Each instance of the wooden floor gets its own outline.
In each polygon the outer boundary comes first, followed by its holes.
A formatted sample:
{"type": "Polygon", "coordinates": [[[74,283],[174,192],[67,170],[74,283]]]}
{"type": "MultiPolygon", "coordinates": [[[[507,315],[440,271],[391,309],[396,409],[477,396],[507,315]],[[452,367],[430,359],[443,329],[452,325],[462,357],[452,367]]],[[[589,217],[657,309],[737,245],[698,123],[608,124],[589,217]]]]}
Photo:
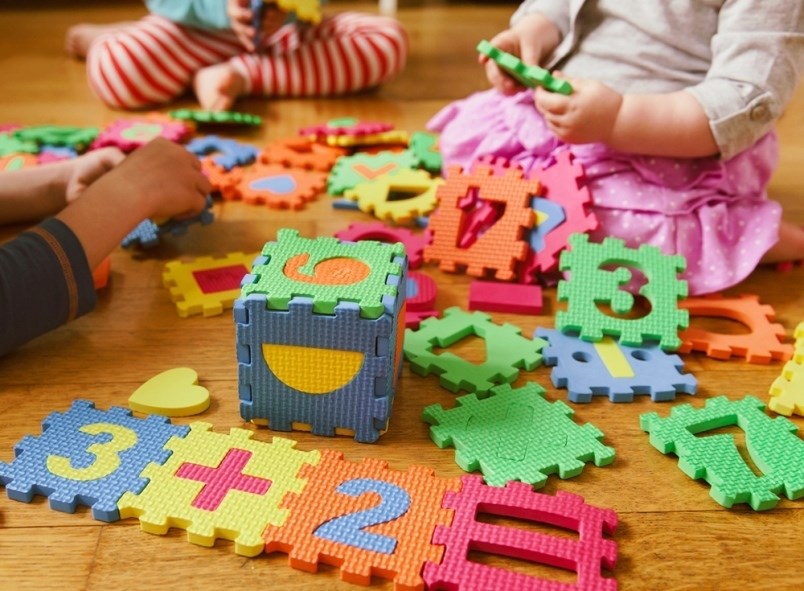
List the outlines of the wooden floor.
{"type": "MultiPolygon", "coordinates": [[[[0,361],[0,461],[12,461],[14,444],[27,434],[40,434],[40,421],[52,411],[64,411],[75,398],[92,399],[99,408],[127,404],[128,396],[147,379],[172,367],[194,367],[213,399],[212,407],[199,418],[223,433],[236,426],[255,430],[254,439],[269,441],[273,432],[243,423],[238,412],[237,373],[232,316],[179,318],[160,277],[166,261],[258,249],[282,227],[298,228],[306,236],[329,235],[366,215],[333,210],[325,197],[300,213],[274,212],[236,202],[215,204],[216,223],[171,240],[141,256],[120,249],[112,255],[112,278],[94,313],[35,341],[0,361]]],[[[552,475],[542,492],[567,491],[583,495],[590,504],[615,509],[621,521],[614,537],[620,554],[613,575],[623,590],[684,589],[804,589],[801,555],[804,504],[783,499],[775,509],[758,514],[742,505],[728,511],[709,498],[709,485],[689,479],[677,468],[677,458],[659,453],[640,429],[638,415],[652,410],[666,416],[674,404],[655,404],[643,398],[632,404],[613,405],[604,398],[587,405],[572,405],[577,423],[591,422],[605,433],[604,443],[617,449],[614,463],[605,467],[587,466],[580,476],[563,481],[552,475]]],[[[289,568],[286,555],[276,554],[249,559],[234,554],[231,542],[219,541],[212,550],[186,543],[184,530],[172,530],[164,537],[142,533],[135,519],[104,525],[82,508],[74,515],[51,511],[40,496],[30,506],[0,496],[0,580],[6,589],[152,589],[171,584],[180,588],[358,589],[339,580],[337,568],[322,566],[317,576],[289,568]]],[[[336,100],[245,101],[238,107],[264,116],[264,127],[237,137],[258,143],[293,134],[299,127],[346,115],[393,121],[399,129],[419,130],[443,104],[485,87],[473,45],[504,27],[515,4],[409,3],[402,1],[399,16],[409,29],[412,49],[406,73],[376,93],[336,100]]],[[[4,2],[0,17],[0,121],[27,124],[105,125],[122,115],[104,108],[88,91],[83,64],[69,60],[60,49],[67,26],[80,21],[104,22],[137,17],[143,10],[140,2],[82,3],[83,8],[70,8],[71,2],[4,2]]],[[[411,375],[406,363],[388,432],[376,445],[358,444],[347,438],[318,438],[305,433],[292,433],[301,450],[336,448],[352,461],[368,457],[388,460],[392,468],[403,469],[414,463],[433,468],[440,477],[461,476],[450,449],[436,448],[421,417],[423,407],[436,402],[451,408],[456,396],[438,387],[436,378],[411,375]]],[[[751,365],[739,360],[725,362],[688,354],[686,367],[700,379],[697,396],[681,395],[676,403],[701,407],[708,398],[724,394],[736,399],[750,393],[766,401],[769,385],[780,372],[781,364],[751,365]]],[[[804,95],[801,91],[780,124],[783,157],[771,189],[791,220],[804,225],[801,168],[804,157],[804,95]]],[[[753,293],[772,306],[788,334],[804,317],[804,268],[783,274],[764,268],[729,293],[753,293]]],[[[438,307],[467,306],[468,277],[425,268],[439,283],[438,307]]],[[[555,290],[548,290],[544,317],[493,314],[494,321],[515,323],[529,337],[537,326],[553,327],[555,290]]],[[[512,560],[472,556],[516,570],[572,583],[574,574],[512,560]]],[[[522,373],[517,385],[533,380],[546,387],[549,400],[565,400],[566,393],[551,386],[548,367],[522,373]]],[[[338,10],[353,6],[375,12],[376,3],[335,3],[338,10]]],[[[476,343],[469,343],[460,350],[477,361],[482,353],[476,343]]],[[[373,588],[391,589],[392,583],[375,578],[373,588]]],[[[745,448],[741,431],[731,429],[740,447],[745,448]]],[[[0,238],[8,238],[21,228],[5,229],[0,238]]]]}

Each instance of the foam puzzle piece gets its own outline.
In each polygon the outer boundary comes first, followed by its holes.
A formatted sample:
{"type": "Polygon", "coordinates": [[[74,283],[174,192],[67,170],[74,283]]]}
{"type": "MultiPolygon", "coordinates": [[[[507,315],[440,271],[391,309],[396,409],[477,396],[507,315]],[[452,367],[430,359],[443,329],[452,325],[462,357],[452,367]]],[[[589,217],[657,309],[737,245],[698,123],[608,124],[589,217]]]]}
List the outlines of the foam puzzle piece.
{"type": "Polygon", "coordinates": [[[109,146],[117,147],[125,152],[130,152],[156,138],[161,137],[177,143],[182,141],[192,132],[192,127],[185,122],[178,121],[160,113],[152,113],[141,117],[126,119],[119,119],[106,126],[97,136],[90,146],[92,150],[109,146]]]}
{"type": "Polygon", "coordinates": [[[170,291],[171,299],[176,305],[177,313],[184,318],[201,313],[204,317],[219,315],[226,309],[232,308],[234,301],[240,294],[240,287],[243,277],[250,272],[252,263],[260,253],[245,253],[236,252],[220,257],[202,257],[189,261],[171,261],[165,265],[162,276],[163,283],[170,291]]]}
{"type": "Polygon", "coordinates": [[[658,248],[645,244],[636,249],[627,248],[622,240],[607,237],[602,243],[590,243],[587,234],[573,234],[568,241],[572,249],[562,253],[560,263],[561,271],[571,271],[570,280],[560,280],[558,287],[558,301],[567,301],[567,309],[556,312],[555,327],[564,332],[579,333],[581,340],[599,341],[606,335],[619,337],[619,342],[625,345],[638,347],[655,340],[663,350],[672,351],[682,345],[677,330],[686,328],[689,322],[688,311],[679,309],[677,301],[687,296],[687,282],[678,278],[677,274],[684,270],[687,261],[680,255],[665,255],[658,248]],[[639,318],[611,317],[597,308],[598,302],[608,302],[615,314],[624,315],[633,309],[635,296],[619,287],[629,283],[633,274],[626,266],[634,267],[644,273],[648,281],[638,292],[650,302],[650,312],[639,318]],[[602,268],[609,265],[627,265],[610,271],[602,268]]]}
{"type": "Polygon", "coordinates": [[[409,146],[410,150],[418,161],[418,166],[433,174],[440,174],[443,166],[443,160],[438,145],[438,135],[427,132],[418,131],[413,133],[410,138],[409,146]]]}
{"type": "Polygon", "coordinates": [[[423,569],[423,577],[429,589],[502,591],[506,590],[529,591],[562,591],[570,589],[582,589],[586,591],[616,591],[617,583],[614,578],[604,577],[600,567],[613,571],[617,558],[617,546],[614,541],[603,537],[614,533],[619,521],[614,510],[599,508],[585,503],[583,497],[559,490],[554,496],[534,492],[528,484],[510,481],[505,488],[485,486],[478,476],[463,476],[461,489],[458,493],[447,492],[442,506],[454,510],[452,524],[436,527],[432,542],[446,546],[441,563],[428,562],[423,569]],[[500,555],[575,571],[577,576],[575,585],[568,585],[469,560],[472,550],[500,555]],[[577,539],[550,535],[517,527],[509,527],[477,520],[480,513],[546,524],[579,533],[577,539]]]}
{"type": "Polygon", "coordinates": [[[710,495],[716,502],[728,508],[737,503],[747,503],[757,512],[775,507],[782,492],[790,501],[804,496],[804,441],[796,436],[797,426],[784,417],[769,418],[763,411],[766,405],[751,395],[737,401],[731,401],[724,396],[708,399],[704,408],[696,409],[688,405],[674,406],[669,417],[661,419],[656,413],[646,413],[639,418],[643,430],[649,432],[651,444],[664,454],[675,453],[679,459],[679,468],[692,479],[705,479],[711,486],[710,495]],[[721,434],[704,437],[695,436],[710,430],[735,425],[744,431],[748,453],[763,475],[757,477],[741,456],[732,435],[721,434]]]}
{"type": "Polygon", "coordinates": [[[331,146],[350,147],[364,150],[370,147],[375,147],[387,145],[395,145],[402,144],[406,146],[409,144],[409,132],[402,130],[392,130],[379,133],[360,135],[332,135],[324,137],[324,143],[331,146]]]}
{"type": "Polygon", "coordinates": [[[362,121],[355,117],[346,116],[338,118],[332,119],[322,124],[318,124],[299,129],[299,135],[306,136],[312,136],[317,139],[320,140],[330,136],[347,135],[355,136],[379,134],[388,131],[393,130],[394,126],[392,123],[376,121],[362,121]]]}
{"type": "Polygon", "coordinates": [[[240,197],[237,187],[242,177],[243,172],[243,168],[237,166],[228,170],[214,162],[214,157],[210,156],[205,156],[200,159],[202,173],[207,177],[211,184],[213,193],[218,193],[225,200],[238,200],[240,197]]]}
{"type": "Polygon", "coordinates": [[[418,329],[422,320],[433,317],[438,317],[441,313],[434,307],[437,295],[437,286],[434,280],[428,275],[415,271],[409,271],[407,279],[406,296],[405,329],[418,329]]]}
{"type": "Polygon", "coordinates": [[[39,166],[41,163],[38,157],[34,155],[25,153],[12,153],[4,156],[0,156],[0,172],[6,172],[30,168],[39,166]]]}
{"type": "Polygon", "coordinates": [[[541,287],[535,285],[515,284],[508,284],[497,282],[476,280],[471,282],[469,294],[468,306],[470,310],[492,311],[528,315],[536,315],[541,314],[543,305],[542,292],[541,287]]]}
{"type": "Polygon", "coordinates": [[[228,434],[212,432],[210,423],[196,422],[191,424],[189,434],[183,439],[174,438],[165,446],[173,453],[163,465],[150,464],[141,474],[149,480],[149,485],[138,494],[127,493],[118,501],[121,518],[138,517],[143,531],[163,535],[172,527],[186,529],[189,542],[204,546],[212,546],[217,538],[233,540],[236,554],[255,557],[263,552],[264,544],[261,534],[267,525],[283,526],[288,516],[288,511],[280,506],[285,495],[291,492],[300,492],[307,482],[298,476],[302,465],[317,463],[321,454],[317,451],[304,452],[295,449],[295,441],[274,437],[270,443],[252,440],[253,431],[233,427],[228,434]]]}
{"type": "Polygon", "coordinates": [[[529,382],[519,389],[512,389],[508,383],[491,389],[488,397],[480,399],[474,394],[458,397],[454,408],[447,410],[438,404],[425,407],[422,419],[431,425],[430,438],[441,448],[454,446],[456,463],[467,472],[480,471],[488,485],[501,486],[514,479],[538,488],[544,487],[549,475],[557,472],[562,480],[581,474],[586,462],[593,461],[598,466],[609,465],[614,459],[614,449],[602,444],[603,433],[590,423],[580,426],[571,419],[574,411],[561,401],[551,403],[544,398],[544,389],[536,383],[529,382]]]}
{"type": "Polygon", "coordinates": [[[316,171],[301,169],[292,169],[277,165],[257,164],[243,171],[239,181],[234,189],[244,202],[257,205],[262,204],[275,209],[288,209],[299,210],[303,208],[325,190],[326,174],[316,171]]]}
{"type": "Polygon", "coordinates": [[[758,295],[744,294],[734,297],[725,297],[720,293],[686,299],[678,304],[681,308],[687,310],[691,317],[705,316],[735,320],[748,328],[749,332],[740,334],[728,334],[712,332],[695,326],[690,326],[680,332],[681,344],[679,352],[701,351],[710,357],[718,359],[727,359],[733,356],[744,357],[749,363],[766,364],[773,360],[787,361],[793,357],[793,345],[781,342],[785,335],[784,327],[772,322],[776,314],[771,306],[760,304],[758,295]]]}
{"type": "Polygon", "coordinates": [[[534,334],[550,343],[542,351],[545,365],[552,366],[551,379],[555,387],[568,389],[568,399],[576,403],[590,403],[593,396],[608,396],[611,402],[633,402],[635,395],[650,395],[652,402],[674,400],[677,393],[695,394],[698,382],[692,374],[683,373],[684,362],[679,356],[666,353],[657,346],[629,347],[618,343],[609,337],[605,337],[599,342],[591,343],[555,330],[538,328],[534,334]]]}
{"type": "Polygon", "coordinates": [[[406,228],[390,226],[380,221],[374,222],[356,222],[349,225],[346,229],[334,233],[338,240],[356,242],[362,240],[373,240],[388,243],[400,242],[404,245],[408,260],[408,268],[417,269],[422,265],[424,248],[432,239],[432,233],[428,230],[417,234],[406,228]]]}
{"type": "Polygon", "coordinates": [[[442,178],[432,178],[427,171],[406,169],[402,168],[392,173],[384,174],[370,181],[360,183],[343,193],[344,198],[356,201],[360,210],[373,215],[380,220],[393,222],[399,224],[411,223],[418,217],[429,215],[435,208],[437,203],[436,192],[439,186],[445,183],[442,178]]]}
{"type": "Polygon", "coordinates": [[[409,360],[412,371],[423,376],[434,373],[439,375],[439,384],[452,392],[462,390],[484,394],[497,384],[514,382],[518,377],[521,369],[531,370],[540,365],[542,361],[541,351],[546,342],[541,339],[529,339],[522,336],[519,328],[510,324],[495,324],[488,315],[478,312],[469,313],[457,307],[452,307],[445,310],[442,318],[429,318],[422,321],[418,330],[405,330],[404,355],[409,360]],[[475,364],[447,351],[439,354],[433,351],[434,347],[447,348],[472,334],[484,340],[486,347],[486,358],[483,363],[475,364]]]}
{"type": "Polygon", "coordinates": [[[143,413],[148,413],[172,417],[192,416],[204,412],[210,406],[210,398],[208,390],[198,384],[198,376],[196,371],[190,368],[182,367],[167,370],[151,378],[135,390],[128,400],[129,405],[132,410],[143,413]]]}
{"type": "Polygon", "coordinates": [[[259,150],[254,146],[234,140],[213,135],[209,135],[195,138],[185,145],[187,149],[198,157],[210,155],[215,163],[228,171],[234,168],[248,165],[254,162],[259,154],[259,150]]]}
{"type": "Polygon", "coordinates": [[[298,168],[316,170],[324,172],[330,171],[337,160],[347,154],[346,149],[328,146],[315,142],[303,137],[291,137],[277,140],[265,146],[259,155],[259,161],[268,164],[279,164],[291,168],[298,168]]]}
{"type": "Polygon", "coordinates": [[[394,389],[401,360],[399,337],[402,332],[394,315],[397,309],[373,319],[362,318],[358,304],[350,302],[339,303],[330,314],[314,313],[314,305],[309,298],[295,298],[288,303],[287,311],[266,311],[265,299],[257,295],[235,301],[235,311],[240,409],[243,420],[264,419],[270,429],[286,432],[305,424],[316,435],[352,434],[358,442],[374,443],[386,428],[390,417],[394,389]]]}
{"type": "Polygon", "coordinates": [[[771,385],[770,392],[769,408],[779,414],[789,416],[794,413],[804,417],[804,321],[797,326],[795,331],[796,343],[794,358],[786,363],[781,373],[771,385]]]}
{"type": "Polygon", "coordinates": [[[403,169],[416,169],[417,161],[410,151],[396,152],[385,151],[374,154],[359,153],[339,158],[333,166],[327,181],[327,192],[332,195],[343,195],[347,191],[366,181],[371,181],[383,176],[396,173],[403,169]]]}
{"type": "Polygon", "coordinates": [[[477,47],[477,51],[485,55],[495,62],[499,67],[509,74],[523,86],[530,88],[540,86],[551,92],[568,95],[572,94],[573,90],[571,85],[568,81],[556,78],[548,71],[536,65],[526,65],[517,57],[495,47],[486,40],[482,40],[477,47]]]}
{"type": "Polygon", "coordinates": [[[100,290],[106,287],[109,281],[111,270],[111,260],[110,256],[106,256],[101,262],[93,271],[93,285],[96,290],[100,290]]]}
{"type": "Polygon", "coordinates": [[[186,233],[192,224],[208,225],[213,222],[215,217],[212,208],[213,202],[211,196],[207,196],[206,208],[198,215],[184,219],[171,219],[159,224],[149,219],[144,220],[124,238],[120,245],[124,248],[138,247],[142,249],[152,248],[159,244],[161,237],[168,234],[178,236],[186,233]]]}
{"type": "Polygon", "coordinates": [[[5,485],[8,498],[30,503],[35,495],[47,495],[51,509],[72,513],[80,505],[91,506],[94,519],[110,522],[121,519],[116,502],[127,492],[141,492],[148,482],[141,474],[147,465],[164,463],[171,453],[163,448],[170,439],[185,437],[188,427],[171,425],[167,418],[152,415],[142,419],[132,417],[132,411],[118,407],[112,407],[107,411],[98,410],[91,401],[77,399],[65,413],[54,412],[43,421],[41,436],[25,436],[15,447],[15,459],[9,464],[0,462],[0,484],[5,485]]]}
{"type": "Polygon", "coordinates": [[[35,142],[29,141],[23,141],[15,137],[13,133],[5,132],[0,134],[0,156],[5,156],[20,153],[35,154],[39,151],[39,147],[35,142]]]}
{"type": "Polygon", "coordinates": [[[78,151],[71,147],[67,146],[60,146],[44,145],[40,147],[40,151],[37,157],[40,164],[68,160],[78,157],[78,151]]]}
{"type": "Polygon", "coordinates": [[[237,125],[258,126],[262,124],[262,118],[257,115],[242,112],[226,111],[215,112],[206,110],[190,109],[185,108],[170,111],[169,114],[172,118],[192,122],[201,125],[217,124],[218,125],[237,125]]]}
{"type": "Polygon", "coordinates": [[[320,463],[302,468],[300,476],[309,483],[299,494],[288,494],[282,505],[290,512],[284,527],[269,526],[265,531],[266,553],[278,551],[288,553],[291,567],[315,573],[319,563],[332,565],[340,569],[342,579],[355,584],[370,585],[373,576],[392,580],[396,591],[423,591],[424,585],[420,572],[425,561],[440,562],[443,551],[441,546],[432,545],[430,540],[435,525],[448,525],[452,512],[440,506],[445,492],[459,490],[459,480],[437,478],[431,469],[411,465],[406,471],[390,470],[386,461],[366,459],[359,463],[346,461],[341,453],[322,449],[320,463]]]}
{"type": "Polygon", "coordinates": [[[377,318],[386,312],[386,297],[395,298],[398,293],[397,285],[388,282],[390,276],[401,276],[403,270],[400,260],[405,255],[403,244],[397,243],[392,245],[374,241],[344,242],[332,237],[302,238],[297,230],[284,228],[279,230],[275,241],[266,243],[252,268],[252,272],[244,278],[241,291],[244,298],[252,294],[265,294],[268,309],[287,310],[289,301],[295,297],[310,297],[314,303],[314,313],[331,315],[339,302],[358,302],[362,317],[377,318]]]}
{"type": "Polygon", "coordinates": [[[95,127],[83,127],[48,125],[26,127],[15,131],[13,135],[23,142],[33,142],[40,146],[46,145],[71,147],[78,151],[83,151],[94,141],[101,129],[95,127]]]}
{"type": "Polygon", "coordinates": [[[526,259],[529,248],[525,233],[533,226],[534,218],[530,205],[531,196],[539,193],[539,181],[523,179],[521,170],[517,168],[507,169],[503,175],[495,175],[491,166],[482,165],[476,167],[467,175],[460,166],[450,166],[445,183],[438,188],[437,194],[439,205],[430,217],[428,226],[433,232],[433,241],[425,250],[425,262],[437,261],[441,270],[454,273],[461,267],[465,267],[468,275],[482,278],[490,272],[498,280],[511,280],[515,278],[517,265],[526,259]],[[501,217],[481,236],[467,248],[459,248],[459,242],[468,213],[459,205],[468,195],[476,195],[487,202],[500,204],[505,209],[501,217]]]}

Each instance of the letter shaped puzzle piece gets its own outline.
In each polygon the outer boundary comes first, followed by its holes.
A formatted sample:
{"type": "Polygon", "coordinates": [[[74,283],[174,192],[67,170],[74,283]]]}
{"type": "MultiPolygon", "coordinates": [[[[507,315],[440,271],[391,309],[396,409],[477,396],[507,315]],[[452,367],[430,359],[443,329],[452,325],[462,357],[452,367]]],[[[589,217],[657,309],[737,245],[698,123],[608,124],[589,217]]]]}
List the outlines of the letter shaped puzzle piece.
{"type": "Polygon", "coordinates": [[[140,118],[126,119],[120,119],[111,123],[99,133],[91,145],[91,150],[109,146],[117,147],[125,152],[130,152],[144,145],[157,137],[161,137],[177,143],[182,141],[192,132],[192,127],[184,122],[175,120],[159,113],[152,113],[140,118]]]}
{"type": "Polygon", "coordinates": [[[552,366],[551,379],[556,388],[567,388],[569,400],[576,403],[586,403],[591,401],[593,396],[607,395],[612,402],[632,402],[635,395],[650,394],[652,401],[663,401],[674,400],[677,392],[695,394],[698,382],[693,375],[682,373],[684,364],[679,356],[665,353],[658,346],[630,347],[618,343],[609,337],[595,343],[590,343],[555,330],[538,328],[534,334],[550,342],[542,351],[545,365],[552,366]]]}
{"type": "Polygon", "coordinates": [[[417,331],[405,330],[404,352],[414,372],[425,377],[432,373],[440,374],[439,384],[452,392],[462,390],[484,394],[497,384],[514,382],[518,377],[520,369],[532,370],[542,363],[541,351],[546,342],[540,339],[528,339],[520,335],[522,330],[510,324],[494,324],[489,315],[478,312],[469,313],[457,307],[445,309],[443,318],[429,318],[422,321],[417,331]],[[487,354],[485,362],[477,365],[447,351],[439,354],[433,352],[434,347],[450,347],[462,339],[472,335],[478,336],[485,341],[487,354]]]}
{"type": "Polygon", "coordinates": [[[420,573],[423,564],[428,561],[438,563],[443,553],[443,547],[430,544],[433,531],[437,525],[448,525],[452,512],[440,506],[446,491],[457,491],[461,486],[459,480],[437,478],[431,469],[411,465],[406,471],[390,470],[386,461],[365,458],[361,463],[345,461],[341,452],[322,450],[319,464],[302,468],[300,477],[307,480],[307,486],[297,494],[289,494],[281,504],[290,514],[284,525],[267,527],[264,534],[267,553],[278,551],[288,553],[291,567],[315,573],[320,562],[341,568],[341,579],[357,584],[370,585],[373,575],[392,580],[397,591],[423,590],[424,586],[420,573]]]}
{"type": "Polygon", "coordinates": [[[601,567],[612,570],[617,562],[617,543],[602,536],[614,534],[618,521],[615,511],[587,505],[580,496],[560,491],[554,496],[534,492],[528,484],[510,481],[505,488],[485,486],[479,477],[463,476],[460,493],[447,492],[442,506],[455,510],[451,526],[437,526],[432,542],[446,546],[441,564],[429,562],[424,567],[423,578],[430,589],[501,591],[555,591],[569,589],[582,589],[588,591],[616,591],[617,580],[602,575],[601,567]],[[471,550],[502,555],[537,563],[550,565],[577,573],[577,583],[571,586],[468,560],[471,550]],[[520,528],[507,527],[477,520],[478,514],[488,514],[546,524],[579,533],[577,539],[549,535],[520,528]]]}
{"type": "Polygon", "coordinates": [[[679,468],[692,479],[704,479],[711,484],[710,497],[728,509],[732,504],[747,502],[756,511],[771,509],[778,503],[780,491],[790,500],[804,496],[804,442],[796,434],[797,426],[783,417],[770,418],[763,411],[765,405],[755,397],[747,396],[739,401],[730,401],[724,396],[708,399],[704,408],[696,409],[687,404],[672,408],[670,417],[661,419],[656,413],[646,413],[639,418],[643,430],[649,432],[651,444],[664,454],[675,453],[679,459],[679,468]],[[735,425],[745,432],[746,447],[752,459],[764,475],[757,477],[741,457],[732,435],[724,433],[701,438],[695,435],[710,430],[735,425]]]}
{"type": "Polygon", "coordinates": [[[407,169],[403,168],[391,173],[381,175],[373,180],[360,183],[343,193],[345,199],[356,201],[361,211],[372,214],[379,219],[386,221],[390,220],[398,224],[411,223],[420,217],[429,215],[437,204],[436,191],[444,182],[442,178],[432,178],[427,171],[407,169]]]}
{"type": "Polygon", "coordinates": [[[758,295],[745,294],[735,297],[723,297],[720,293],[701,297],[689,298],[678,305],[683,309],[688,310],[691,316],[708,316],[733,319],[743,324],[751,331],[747,334],[727,334],[711,332],[694,326],[684,329],[679,335],[683,343],[678,352],[703,351],[707,356],[719,359],[727,359],[732,356],[743,356],[751,363],[765,364],[773,360],[789,360],[793,355],[793,346],[780,342],[785,335],[784,328],[779,324],[772,323],[775,313],[770,305],[760,305],[758,295]]]}
{"type": "Polygon", "coordinates": [[[235,553],[245,556],[255,556],[264,552],[262,533],[267,525],[282,526],[288,517],[288,511],[279,505],[288,492],[301,492],[307,481],[298,476],[302,465],[317,463],[321,454],[317,451],[303,452],[295,449],[296,441],[274,437],[270,443],[252,440],[253,431],[233,427],[228,434],[214,433],[209,423],[195,422],[190,425],[190,432],[185,439],[173,439],[166,446],[173,453],[163,465],[150,465],[142,473],[150,482],[140,494],[126,494],[119,500],[120,518],[138,517],[143,531],[163,535],[173,526],[186,529],[189,542],[210,547],[218,537],[235,541],[235,553]]]}
{"type": "Polygon", "coordinates": [[[127,492],[136,493],[141,492],[149,480],[141,474],[147,465],[157,465],[166,461],[171,453],[163,448],[170,439],[184,437],[188,432],[188,427],[171,425],[168,418],[149,414],[145,419],[134,418],[130,410],[114,406],[107,411],[97,410],[92,402],[77,399],[67,412],[50,414],[42,423],[42,433],[39,437],[25,436],[15,447],[15,459],[9,464],[0,462],[0,484],[5,485],[8,498],[29,503],[36,494],[48,496],[50,509],[72,513],[79,504],[91,506],[93,517],[98,520],[110,522],[121,519],[116,502],[127,492]]]}
{"type": "Polygon", "coordinates": [[[431,425],[430,437],[441,449],[450,445],[455,448],[456,463],[467,472],[479,470],[489,485],[500,486],[511,480],[519,480],[540,489],[547,481],[548,475],[557,472],[562,479],[580,475],[587,461],[593,461],[598,466],[605,466],[613,461],[615,453],[613,449],[602,444],[603,433],[591,424],[580,426],[571,420],[574,411],[561,401],[551,403],[543,398],[544,389],[531,381],[519,389],[512,389],[509,383],[492,388],[489,397],[480,400],[474,393],[456,399],[456,407],[448,410],[437,404],[426,407],[423,413],[423,420],[431,425]]]}
{"type": "Polygon", "coordinates": [[[776,378],[771,387],[770,392],[769,408],[775,412],[788,416],[794,413],[804,417],[804,321],[797,326],[795,331],[796,345],[794,359],[786,363],[780,376],[776,378]]]}
{"type": "Polygon", "coordinates": [[[622,240],[607,237],[602,243],[590,243],[586,234],[573,234],[569,240],[571,250],[561,253],[560,270],[570,272],[570,279],[558,282],[558,300],[567,302],[567,311],[557,311],[555,325],[563,332],[579,333],[581,340],[600,341],[604,335],[619,337],[619,342],[625,345],[639,347],[647,341],[657,341],[662,350],[671,351],[682,345],[677,331],[688,326],[688,312],[678,308],[678,300],[687,296],[687,282],[676,277],[686,267],[685,259],[679,255],[671,256],[663,254],[658,248],[644,244],[637,249],[627,248],[622,240]],[[635,267],[646,275],[648,281],[638,292],[650,301],[650,311],[642,318],[621,318],[607,315],[596,307],[599,302],[609,302],[614,313],[625,314],[632,310],[635,296],[619,288],[629,283],[633,274],[623,266],[611,271],[604,269],[605,265],[626,265],[635,267]]]}
{"type": "Polygon", "coordinates": [[[470,275],[481,278],[491,271],[498,280],[513,280],[516,276],[516,266],[526,259],[530,248],[527,238],[527,232],[534,224],[534,215],[530,205],[532,196],[539,193],[539,181],[522,179],[522,170],[515,168],[506,169],[503,174],[495,174],[492,166],[478,165],[467,176],[459,166],[450,166],[445,183],[439,187],[437,193],[439,204],[430,217],[428,227],[433,233],[433,241],[425,250],[425,262],[437,261],[442,271],[455,272],[460,267],[466,267],[466,272],[470,275]],[[463,208],[461,204],[474,194],[484,201],[504,207],[502,215],[490,228],[466,248],[459,247],[465,226],[472,213],[463,208]]]}

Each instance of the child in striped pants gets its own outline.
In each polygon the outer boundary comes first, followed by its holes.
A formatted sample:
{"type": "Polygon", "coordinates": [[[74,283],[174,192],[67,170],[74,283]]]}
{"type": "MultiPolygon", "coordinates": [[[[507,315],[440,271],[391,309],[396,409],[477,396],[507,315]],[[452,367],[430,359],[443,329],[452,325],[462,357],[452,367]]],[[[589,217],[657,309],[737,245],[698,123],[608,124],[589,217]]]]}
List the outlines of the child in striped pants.
{"type": "Polygon", "coordinates": [[[139,21],[106,25],[81,24],[71,27],[67,34],[65,49],[75,57],[86,58],[88,79],[92,89],[102,101],[111,107],[121,109],[147,108],[170,102],[192,87],[202,109],[214,111],[230,110],[238,97],[248,95],[275,97],[308,97],[344,94],[378,86],[394,77],[404,68],[407,52],[407,35],[399,22],[391,18],[351,12],[324,17],[317,26],[302,23],[273,4],[266,4],[259,32],[253,27],[253,16],[249,0],[146,0],[150,14],[139,21]]]}

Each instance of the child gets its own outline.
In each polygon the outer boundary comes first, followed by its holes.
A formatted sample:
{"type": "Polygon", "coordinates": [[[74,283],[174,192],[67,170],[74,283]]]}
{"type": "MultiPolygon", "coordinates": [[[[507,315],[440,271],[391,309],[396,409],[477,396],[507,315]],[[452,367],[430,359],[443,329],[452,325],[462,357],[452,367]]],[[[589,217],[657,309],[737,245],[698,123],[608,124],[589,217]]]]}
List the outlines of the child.
{"type": "Polygon", "coordinates": [[[96,303],[92,272],[121,242],[125,236],[146,218],[168,218],[196,214],[204,208],[211,186],[200,170],[200,162],[183,147],[159,137],[126,157],[114,147],[93,151],[74,159],[21,170],[0,173],[0,224],[25,222],[51,216],[40,224],[0,246],[0,357],[35,337],[90,311],[96,303]]]}
{"type": "Polygon", "coordinates": [[[259,35],[252,25],[253,14],[248,0],[146,0],[150,15],[137,22],[98,26],[83,24],[68,29],[66,51],[78,57],[86,57],[88,77],[92,89],[106,104],[114,108],[135,109],[167,103],[184,93],[191,83],[202,109],[214,111],[230,110],[238,96],[251,95],[286,97],[337,95],[374,87],[386,82],[403,69],[407,52],[407,37],[401,25],[394,19],[356,13],[344,13],[325,18],[315,27],[295,21],[271,3],[265,5],[259,35]],[[256,38],[261,40],[259,47],[253,46],[256,38]]]}
{"type": "Polygon", "coordinates": [[[520,57],[524,63],[560,69],[553,75],[569,80],[575,92],[568,96],[521,89],[486,57],[480,57],[493,88],[447,106],[428,123],[429,129],[441,132],[440,146],[445,162],[467,165],[480,155],[491,154],[512,160],[528,171],[550,164],[558,151],[569,150],[585,170],[599,226],[593,237],[619,236],[632,248],[646,242],[686,257],[690,292],[696,294],[718,291],[742,281],[759,263],[804,258],[804,229],[780,221],[781,206],[767,199],[766,188],[777,163],[777,140],[772,128],[793,94],[804,60],[801,2],[790,0],[769,3],[758,0],[597,0],[525,0],[511,18],[511,27],[491,39],[492,45],[520,57]]]}

